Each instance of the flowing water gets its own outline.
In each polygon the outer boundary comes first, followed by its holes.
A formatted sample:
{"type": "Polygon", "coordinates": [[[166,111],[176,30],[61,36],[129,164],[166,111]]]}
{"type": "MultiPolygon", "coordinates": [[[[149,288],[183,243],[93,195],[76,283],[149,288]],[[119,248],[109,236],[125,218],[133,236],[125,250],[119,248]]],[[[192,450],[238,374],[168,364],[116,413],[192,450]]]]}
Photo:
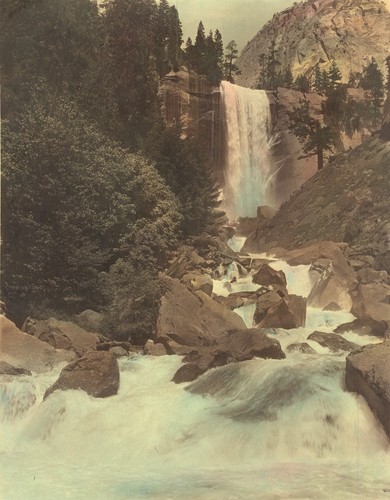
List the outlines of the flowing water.
{"type": "Polygon", "coordinates": [[[271,151],[272,139],[270,131],[271,118],[269,101],[266,92],[262,90],[252,90],[223,81],[220,88],[222,105],[224,110],[225,150],[224,180],[223,197],[223,207],[231,220],[246,216],[255,217],[258,206],[273,204],[269,197],[269,183],[272,176],[271,171],[271,151]]]}

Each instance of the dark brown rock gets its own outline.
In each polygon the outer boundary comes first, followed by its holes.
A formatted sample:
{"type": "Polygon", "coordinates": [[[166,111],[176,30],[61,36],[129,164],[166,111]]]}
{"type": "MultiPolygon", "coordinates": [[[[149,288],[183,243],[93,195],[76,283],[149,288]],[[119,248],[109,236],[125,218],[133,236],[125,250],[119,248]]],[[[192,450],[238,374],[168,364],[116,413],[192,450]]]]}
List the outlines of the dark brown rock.
{"type": "Polygon", "coordinates": [[[387,323],[383,321],[376,321],[369,317],[359,319],[355,319],[354,321],[342,324],[337,327],[334,331],[335,333],[342,334],[349,331],[352,331],[357,334],[362,335],[376,336],[381,337],[385,337],[388,329],[387,323]]]}
{"type": "Polygon", "coordinates": [[[256,307],[254,315],[254,320],[255,324],[259,324],[266,316],[269,309],[280,303],[282,299],[277,292],[271,290],[259,296],[256,302],[256,307]]]}
{"type": "Polygon", "coordinates": [[[156,340],[164,344],[171,339],[179,344],[191,346],[208,345],[213,345],[224,332],[230,329],[245,328],[245,324],[240,316],[226,308],[201,291],[192,293],[177,280],[167,277],[162,277],[162,281],[166,291],[162,298],[157,323],[157,331],[156,340]]]}
{"type": "Polygon", "coordinates": [[[345,339],[339,335],[334,333],[330,333],[316,331],[309,335],[308,340],[312,340],[317,342],[322,346],[328,348],[333,352],[342,351],[353,351],[359,349],[359,345],[356,344],[345,339]]]}
{"type": "Polygon", "coordinates": [[[108,352],[103,351],[99,352],[89,352],[83,357],[67,365],[62,371],[57,381],[45,392],[44,400],[52,393],[57,390],[67,390],[71,389],[75,390],[79,389],[96,398],[103,398],[112,396],[118,393],[119,385],[119,365],[114,355],[108,352]]]}
{"type": "Polygon", "coordinates": [[[288,297],[282,300],[268,310],[266,315],[257,327],[262,328],[275,328],[292,329],[305,326],[306,318],[306,299],[302,297],[294,295],[289,295],[288,297]]]}
{"type": "Polygon", "coordinates": [[[210,276],[206,274],[202,274],[188,273],[181,278],[181,282],[183,283],[193,291],[202,291],[208,295],[211,295],[213,290],[213,282],[210,276]]]}
{"type": "Polygon", "coordinates": [[[199,363],[194,362],[192,363],[188,363],[179,368],[172,379],[173,382],[177,384],[194,381],[196,379],[201,375],[207,370],[207,366],[203,366],[199,363]]]}
{"type": "Polygon", "coordinates": [[[390,304],[388,304],[386,299],[390,296],[390,286],[383,283],[370,283],[368,284],[360,284],[350,291],[353,303],[351,310],[352,313],[359,318],[365,318],[369,317],[377,321],[390,321],[390,304]]]}
{"type": "Polygon", "coordinates": [[[308,343],[304,342],[305,343],[297,343],[291,344],[286,348],[287,352],[292,353],[299,352],[305,354],[316,354],[316,352],[308,343]]]}
{"type": "Polygon", "coordinates": [[[274,284],[286,287],[287,283],[286,278],[283,271],[277,271],[267,264],[263,264],[255,274],[253,275],[252,280],[254,283],[259,284],[265,286],[273,285],[274,284]]]}
{"type": "Polygon", "coordinates": [[[366,346],[355,352],[348,355],[346,362],[346,386],[349,391],[356,392],[362,395],[383,426],[390,438],[390,340],[379,344],[366,346]]]}
{"type": "Polygon", "coordinates": [[[19,368],[15,367],[8,363],[4,361],[0,361],[0,375],[10,375],[14,376],[21,375],[31,375],[30,371],[23,368],[19,368]]]}
{"type": "Polygon", "coordinates": [[[100,333],[103,329],[103,321],[104,319],[102,314],[92,310],[86,310],[76,316],[75,321],[80,327],[88,331],[96,333],[100,333]]]}

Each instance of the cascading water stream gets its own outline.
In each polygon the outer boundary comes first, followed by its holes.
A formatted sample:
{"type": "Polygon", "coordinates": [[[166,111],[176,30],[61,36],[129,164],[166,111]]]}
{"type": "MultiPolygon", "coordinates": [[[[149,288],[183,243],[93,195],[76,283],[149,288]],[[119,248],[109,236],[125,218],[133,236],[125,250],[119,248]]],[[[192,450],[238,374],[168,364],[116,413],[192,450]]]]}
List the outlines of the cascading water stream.
{"type": "Polygon", "coordinates": [[[271,117],[269,101],[266,92],[262,90],[253,90],[235,85],[225,81],[220,85],[221,99],[224,115],[225,156],[224,167],[223,207],[231,221],[244,216],[255,217],[258,206],[267,205],[272,205],[268,188],[272,168],[271,153],[271,137],[270,133],[271,117]]]}

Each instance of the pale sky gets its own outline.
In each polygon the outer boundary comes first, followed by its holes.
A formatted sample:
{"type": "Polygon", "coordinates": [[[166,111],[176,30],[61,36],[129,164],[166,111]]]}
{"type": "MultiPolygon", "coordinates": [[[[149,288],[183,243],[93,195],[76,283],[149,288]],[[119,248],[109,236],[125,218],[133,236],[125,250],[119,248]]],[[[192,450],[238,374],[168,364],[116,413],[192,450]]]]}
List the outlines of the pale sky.
{"type": "Polygon", "coordinates": [[[194,42],[199,21],[202,20],[207,34],[211,28],[214,32],[218,27],[223,37],[225,47],[229,41],[233,39],[237,42],[239,51],[241,51],[266,22],[271,19],[273,14],[291,6],[295,0],[170,0],[170,5],[175,5],[179,12],[180,19],[183,25],[184,41],[190,36],[194,42]]]}

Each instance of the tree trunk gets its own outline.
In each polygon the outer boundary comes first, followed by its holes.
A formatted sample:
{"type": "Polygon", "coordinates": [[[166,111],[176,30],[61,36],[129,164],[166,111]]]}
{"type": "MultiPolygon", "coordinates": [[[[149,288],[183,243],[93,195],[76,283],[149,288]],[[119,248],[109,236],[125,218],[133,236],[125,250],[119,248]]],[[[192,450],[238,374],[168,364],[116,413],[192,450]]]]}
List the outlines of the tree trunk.
{"type": "Polygon", "coordinates": [[[317,154],[318,166],[318,170],[321,170],[323,167],[323,151],[320,147],[318,150],[317,148],[317,154]]]}

